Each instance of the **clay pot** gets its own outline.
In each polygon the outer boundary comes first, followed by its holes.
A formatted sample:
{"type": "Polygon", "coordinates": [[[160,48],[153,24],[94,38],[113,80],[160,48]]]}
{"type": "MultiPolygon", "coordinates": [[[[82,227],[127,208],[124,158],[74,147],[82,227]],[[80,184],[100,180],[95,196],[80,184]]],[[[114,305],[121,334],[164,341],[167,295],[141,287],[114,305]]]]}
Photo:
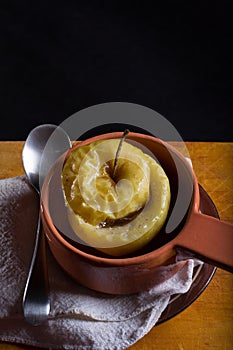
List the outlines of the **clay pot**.
{"type": "MultiPolygon", "coordinates": [[[[146,147],[156,156],[169,178],[171,191],[171,203],[167,222],[157,237],[144,248],[133,255],[117,258],[106,256],[93,248],[88,247],[79,243],[59,230],[54,222],[52,212],[65,219],[66,214],[65,209],[61,212],[64,202],[61,187],[61,171],[67,154],[60,157],[51,169],[44,182],[41,195],[41,213],[44,231],[47,237],[50,248],[57,261],[66,272],[78,282],[89,288],[102,292],[116,294],[127,294],[145,290],[167,279],[179,270],[185,262],[179,264],[163,273],[164,267],[175,262],[177,249],[183,249],[187,256],[199,258],[204,261],[227,270],[233,272],[233,256],[232,252],[233,240],[233,225],[229,224],[218,219],[199,212],[200,202],[200,195],[198,183],[192,168],[182,154],[165,142],[152,136],[135,133],[129,133],[127,138],[140,143],[146,147]],[[55,202],[52,198],[55,192],[57,196],[55,202]],[[58,206],[60,201],[62,205],[58,206]]],[[[101,139],[120,138],[123,133],[112,133],[97,136],[82,142],[75,147],[101,139]]]]}

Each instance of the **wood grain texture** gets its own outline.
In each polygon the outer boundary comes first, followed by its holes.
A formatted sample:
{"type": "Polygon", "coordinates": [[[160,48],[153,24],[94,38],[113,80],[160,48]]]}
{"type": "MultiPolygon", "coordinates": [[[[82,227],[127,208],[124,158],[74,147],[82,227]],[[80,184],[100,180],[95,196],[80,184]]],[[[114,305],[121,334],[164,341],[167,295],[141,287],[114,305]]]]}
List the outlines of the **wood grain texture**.
{"type": "MultiPolygon", "coordinates": [[[[130,348],[130,350],[149,350],[153,349],[166,350],[200,350],[204,349],[215,350],[233,350],[233,275],[220,269],[218,269],[209,285],[197,300],[189,307],[181,313],[172,319],[158,326],[156,326],[143,338],[130,348]]],[[[204,188],[213,200],[218,210],[221,219],[233,223],[233,143],[195,142],[186,142],[188,148],[195,172],[199,182],[204,188]]],[[[21,162],[21,155],[23,142],[0,142],[0,179],[25,174],[21,162]]],[[[0,343],[0,350],[7,350],[32,349],[21,345],[17,345],[0,343]]]]}

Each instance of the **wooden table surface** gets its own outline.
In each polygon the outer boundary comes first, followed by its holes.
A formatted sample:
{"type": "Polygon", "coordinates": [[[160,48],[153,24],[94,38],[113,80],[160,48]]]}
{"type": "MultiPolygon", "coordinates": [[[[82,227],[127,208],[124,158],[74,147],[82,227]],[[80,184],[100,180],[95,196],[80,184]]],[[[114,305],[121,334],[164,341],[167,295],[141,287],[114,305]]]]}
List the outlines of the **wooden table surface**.
{"type": "MultiPolygon", "coordinates": [[[[174,318],[160,325],[156,326],[145,336],[134,345],[130,347],[130,350],[144,350],[148,349],[171,350],[197,350],[202,349],[221,350],[233,350],[233,275],[221,269],[217,269],[213,279],[205,290],[193,304],[174,318]]],[[[194,170],[200,183],[211,197],[217,208],[221,219],[233,223],[233,143],[195,142],[187,142],[187,146],[193,163],[194,170]]],[[[0,142],[0,179],[17,176],[24,174],[23,168],[21,162],[21,155],[23,142],[0,142]]],[[[0,343],[0,350],[13,350],[26,349],[21,345],[17,345],[0,343]]]]}

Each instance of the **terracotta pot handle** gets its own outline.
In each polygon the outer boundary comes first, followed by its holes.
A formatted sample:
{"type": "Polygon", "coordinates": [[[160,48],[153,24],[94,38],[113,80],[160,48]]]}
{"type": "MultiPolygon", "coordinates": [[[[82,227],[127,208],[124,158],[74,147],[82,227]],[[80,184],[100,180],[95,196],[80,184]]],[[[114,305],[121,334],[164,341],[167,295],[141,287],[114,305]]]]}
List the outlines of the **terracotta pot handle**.
{"type": "Polygon", "coordinates": [[[233,273],[233,225],[210,216],[199,213],[192,213],[187,223],[175,240],[175,246],[189,251],[193,253],[195,257],[199,258],[203,261],[224,269],[233,273]]]}

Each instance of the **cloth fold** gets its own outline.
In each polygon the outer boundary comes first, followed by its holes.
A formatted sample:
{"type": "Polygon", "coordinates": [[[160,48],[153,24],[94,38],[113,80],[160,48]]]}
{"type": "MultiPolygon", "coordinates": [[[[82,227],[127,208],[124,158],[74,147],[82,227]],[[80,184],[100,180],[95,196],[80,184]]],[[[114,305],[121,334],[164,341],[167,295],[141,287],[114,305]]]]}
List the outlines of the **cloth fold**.
{"type": "Polygon", "coordinates": [[[21,176],[0,181],[0,208],[1,212],[0,229],[0,284],[1,288],[0,301],[0,340],[42,347],[49,349],[122,350],[132,345],[149,332],[156,323],[167,306],[172,295],[187,292],[192,284],[193,267],[197,262],[189,258],[182,269],[168,280],[160,285],[144,292],[123,296],[108,295],[90,290],[80,285],[74,281],[62,270],[48,250],[48,268],[50,288],[51,311],[48,322],[36,327],[28,324],[23,320],[22,299],[33,247],[39,207],[38,196],[27,180],[25,176],[21,176]]]}

